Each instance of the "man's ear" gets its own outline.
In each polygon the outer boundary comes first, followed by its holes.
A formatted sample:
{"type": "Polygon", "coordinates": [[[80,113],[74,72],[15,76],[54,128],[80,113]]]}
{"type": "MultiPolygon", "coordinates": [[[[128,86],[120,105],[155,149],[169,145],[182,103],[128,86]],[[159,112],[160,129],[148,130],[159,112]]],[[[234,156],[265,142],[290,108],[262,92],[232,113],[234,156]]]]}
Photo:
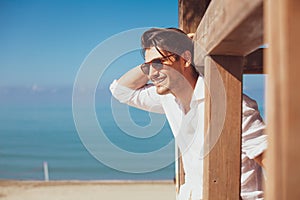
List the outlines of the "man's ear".
{"type": "Polygon", "coordinates": [[[187,50],[181,54],[181,56],[185,61],[185,67],[189,67],[190,66],[192,62],[191,63],[192,59],[192,56],[190,51],[187,50]]]}

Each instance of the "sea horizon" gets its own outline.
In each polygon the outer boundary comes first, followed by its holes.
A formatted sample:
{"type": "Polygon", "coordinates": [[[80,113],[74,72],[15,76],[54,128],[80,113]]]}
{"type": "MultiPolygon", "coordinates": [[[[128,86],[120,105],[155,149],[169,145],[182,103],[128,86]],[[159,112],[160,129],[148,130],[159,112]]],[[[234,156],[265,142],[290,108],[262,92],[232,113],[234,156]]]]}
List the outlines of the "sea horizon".
{"type": "MultiPolygon", "coordinates": [[[[102,163],[92,156],[83,144],[78,134],[74,123],[72,109],[72,88],[65,88],[55,89],[22,87],[6,88],[1,87],[0,90],[0,134],[1,138],[0,143],[0,180],[44,180],[44,162],[48,162],[49,180],[76,180],[111,181],[130,180],[143,181],[148,180],[152,181],[157,180],[174,180],[175,176],[175,166],[174,162],[167,166],[154,172],[142,173],[132,173],[122,172],[109,167],[102,163]]],[[[126,135],[118,126],[114,120],[111,109],[111,96],[107,86],[97,90],[95,99],[96,101],[96,111],[99,123],[102,127],[106,135],[112,143],[129,152],[142,153],[154,151],[161,148],[173,139],[168,123],[165,123],[159,134],[152,137],[147,141],[126,135]]],[[[264,117],[264,87],[260,88],[246,87],[243,91],[257,101],[263,117],[264,117]]],[[[150,122],[148,113],[140,110],[130,108],[129,110],[133,121],[139,126],[147,126],[150,122]]],[[[164,159],[173,157],[175,161],[175,146],[172,151],[167,152],[155,161],[149,159],[149,164],[152,162],[160,162],[160,159],[164,159]]],[[[105,152],[118,162],[118,156],[113,152],[105,152]]]]}
{"type": "MultiPolygon", "coordinates": [[[[0,146],[0,179],[33,180],[44,180],[44,172],[43,163],[47,161],[50,180],[173,180],[175,176],[174,167],[174,163],[164,168],[157,171],[146,173],[129,173],[116,170],[106,166],[91,155],[83,144],[78,134],[73,120],[72,105],[72,88],[62,90],[51,93],[50,89],[45,89],[38,91],[33,91],[29,88],[17,88],[4,95],[2,91],[0,106],[1,110],[0,117],[0,133],[1,137],[0,146]]],[[[152,148],[161,146],[172,139],[172,135],[167,126],[164,129],[158,138],[153,138],[153,144],[141,144],[136,140],[127,139],[124,144],[124,138],[120,140],[120,137],[127,137],[114,123],[110,113],[110,118],[102,118],[101,113],[111,112],[110,100],[111,96],[107,89],[95,93],[106,102],[101,102],[96,106],[99,122],[112,142],[118,146],[133,151],[132,146],[136,147],[136,152],[143,152],[152,151],[152,148]],[[106,96],[103,96],[104,91],[106,96]]],[[[139,120],[144,118],[145,113],[130,108],[134,120],[141,125],[146,125],[147,121],[139,120]]],[[[107,152],[113,159],[118,157],[112,152],[107,152]]],[[[161,156],[173,156],[175,152],[169,152],[169,155],[161,156]]]]}

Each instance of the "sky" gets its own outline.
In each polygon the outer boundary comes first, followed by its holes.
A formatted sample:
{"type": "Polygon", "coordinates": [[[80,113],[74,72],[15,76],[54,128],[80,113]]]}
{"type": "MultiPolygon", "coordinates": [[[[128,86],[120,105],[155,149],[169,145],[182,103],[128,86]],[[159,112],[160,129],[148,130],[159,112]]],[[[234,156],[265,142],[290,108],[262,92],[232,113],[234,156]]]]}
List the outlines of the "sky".
{"type": "MultiPolygon", "coordinates": [[[[13,99],[20,103],[20,99],[16,97],[15,93],[21,94],[25,102],[28,92],[37,93],[57,93],[57,91],[65,92],[60,88],[68,88],[68,93],[66,98],[70,103],[71,95],[70,90],[73,86],[77,73],[85,59],[94,48],[102,42],[114,35],[121,32],[143,27],[178,27],[178,0],[168,1],[153,0],[151,1],[130,1],[118,0],[110,1],[86,0],[0,0],[0,99],[0,103],[6,100],[10,102],[13,99]]],[[[264,77],[248,76],[245,79],[244,89],[262,89],[264,84],[264,77]]],[[[141,57],[134,55],[129,55],[119,60],[118,65],[123,68],[123,73],[134,66],[126,64],[137,60],[141,62],[141,57]]],[[[111,69],[110,75],[103,76],[107,82],[116,78],[121,74],[113,74],[114,69],[111,69]]],[[[46,94],[45,99],[51,101],[48,96],[46,94]]],[[[32,96],[27,100],[32,102],[32,96]]],[[[108,48],[107,51],[115,51],[108,48]]]]}
{"type": "Polygon", "coordinates": [[[80,0],[0,0],[0,25],[1,29],[0,34],[0,87],[30,87],[34,90],[45,87],[67,87],[72,86],[78,70],[85,58],[93,48],[106,39],[117,33],[135,28],[144,27],[178,27],[178,2],[153,0],[151,1],[124,1],[118,0],[110,1],[88,0],[80,0]]]}

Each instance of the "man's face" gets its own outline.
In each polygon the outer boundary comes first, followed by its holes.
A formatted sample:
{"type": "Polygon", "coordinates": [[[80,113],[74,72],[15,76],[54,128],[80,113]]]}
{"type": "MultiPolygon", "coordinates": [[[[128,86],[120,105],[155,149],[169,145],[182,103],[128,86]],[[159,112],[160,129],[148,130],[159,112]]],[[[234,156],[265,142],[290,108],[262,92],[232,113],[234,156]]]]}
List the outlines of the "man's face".
{"type": "MultiPolygon", "coordinates": [[[[145,59],[146,63],[157,62],[161,62],[161,66],[159,67],[153,67],[151,63],[149,70],[149,79],[153,82],[156,87],[156,90],[158,94],[162,95],[174,92],[181,85],[179,85],[184,78],[182,74],[182,67],[180,66],[180,62],[173,56],[167,57],[169,58],[164,58],[157,50],[155,47],[153,47],[145,50],[145,59]]],[[[171,54],[169,53],[163,52],[164,56],[168,56],[171,54]]]]}

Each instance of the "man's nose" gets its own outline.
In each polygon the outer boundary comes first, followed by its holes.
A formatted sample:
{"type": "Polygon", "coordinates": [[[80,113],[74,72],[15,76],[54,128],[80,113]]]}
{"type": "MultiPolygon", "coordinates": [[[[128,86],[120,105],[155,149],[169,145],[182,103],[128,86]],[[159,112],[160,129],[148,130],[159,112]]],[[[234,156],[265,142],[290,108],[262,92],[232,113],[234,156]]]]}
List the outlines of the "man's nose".
{"type": "Polygon", "coordinates": [[[159,74],[159,70],[153,67],[152,64],[151,64],[149,68],[149,77],[157,77],[159,74]]]}

